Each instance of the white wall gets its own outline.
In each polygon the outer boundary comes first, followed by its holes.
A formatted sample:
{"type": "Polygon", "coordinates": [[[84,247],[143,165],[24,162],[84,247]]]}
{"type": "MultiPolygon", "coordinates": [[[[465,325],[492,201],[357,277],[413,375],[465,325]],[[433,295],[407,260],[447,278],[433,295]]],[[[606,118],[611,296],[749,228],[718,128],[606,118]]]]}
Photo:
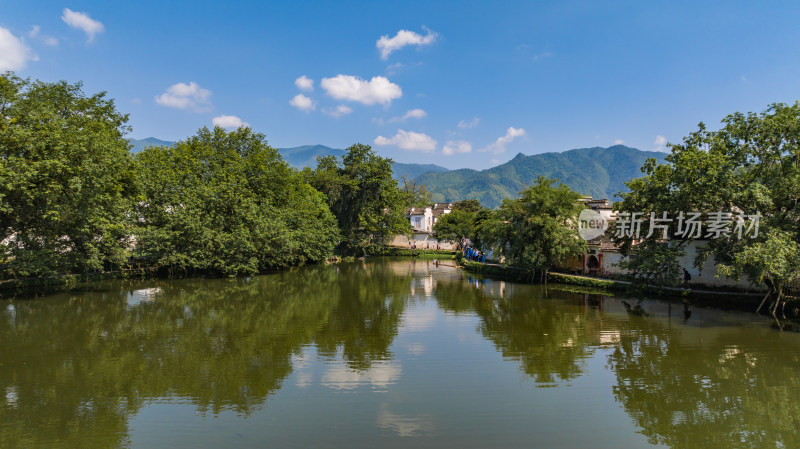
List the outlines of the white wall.
{"type": "MultiPolygon", "coordinates": [[[[686,255],[679,258],[678,263],[689,272],[691,278],[690,285],[706,285],[710,287],[736,287],[744,289],[756,290],[760,290],[764,287],[754,287],[751,282],[746,276],[738,280],[725,276],[717,277],[717,271],[716,264],[713,257],[709,257],[700,269],[694,266],[694,261],[697,254],[697,250],[705,244],[701,241],[693,241],[688,243],[684,249],[686,255]]],[[[619,268],[618,264],[625,259],[619,252],[608,251],[598,252],[603,254],[602,267],[603,274],[610,275],[619,275],[626,274],[625,270],[619,268]]],[[[587,261],[589,256],[587,253],[587,261]]]]}
{"type": "Polygon", "coordinates": [[[414,241],[417,245],[417,249],[427,249],[429,244],[431,249],[436,249],[436,245],[439,244],[440,249],[445,250],[456,250],[457,246],[456,242],[444,241],[435,240],[429,233],[413,233],[410,239],[404,235],[396,235],[389,245],[398,247],[409,248],[409,242],[414,241]]]}

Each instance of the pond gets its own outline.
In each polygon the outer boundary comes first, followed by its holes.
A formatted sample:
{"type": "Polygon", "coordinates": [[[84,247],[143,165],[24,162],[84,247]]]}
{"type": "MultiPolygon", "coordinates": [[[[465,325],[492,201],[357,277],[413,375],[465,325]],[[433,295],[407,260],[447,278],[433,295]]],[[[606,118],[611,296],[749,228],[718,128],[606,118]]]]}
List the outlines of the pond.
{"type": "Polygon", "coordinates": [[[769,320],[754,314],[690,308],[658,301],[572,293],[563,290],[475,278],[454,267],[423,260],[376,258],[364,262],[310,267],[244,279],[121,281],[98,284],[90,291],[0,301],[0,447],[193,447],[272,447],[643,448],[800,448],[800,335],[772,330],[769,320]]]}

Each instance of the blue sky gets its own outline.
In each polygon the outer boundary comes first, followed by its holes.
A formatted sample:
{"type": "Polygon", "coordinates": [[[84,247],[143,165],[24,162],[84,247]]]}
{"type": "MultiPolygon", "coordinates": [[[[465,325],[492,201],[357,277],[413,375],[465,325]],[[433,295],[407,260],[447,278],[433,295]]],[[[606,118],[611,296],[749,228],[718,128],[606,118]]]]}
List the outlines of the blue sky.
{"type": "Polygon", "coordinates": [[[0,10],[0,70],[13,70],[20,76],[49,81],[83,81],[86,92],[107,91],[122,112],[129,113],[133,138],[184,139],[202,126],[248,124],[277,148],[317,143],[341,149],[358,142],[372,145],[380,154],[402,162],[436,163],[449,168],[486,168],[507,161],[519,153],[531,154],[621,143],[644,150],[664,149],[664,142],[678,142],[702,121],[714,129],[729,112],[761,111],[774,102],[792,103],[800,98],[800,2],[608,2],[586,1],[548,2],[300,2],[145,2],[3,0],[0,10]]]}

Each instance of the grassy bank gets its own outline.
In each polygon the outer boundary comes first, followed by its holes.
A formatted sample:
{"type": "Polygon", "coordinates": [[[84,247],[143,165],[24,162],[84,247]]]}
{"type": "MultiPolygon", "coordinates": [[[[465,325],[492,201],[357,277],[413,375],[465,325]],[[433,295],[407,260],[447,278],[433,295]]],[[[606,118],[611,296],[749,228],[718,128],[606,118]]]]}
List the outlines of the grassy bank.
{"type": "Polygon", "coordinates": [[[90,287],[93,282],[116,279],[138,279],[161,278],[167,277],[160,274],[158,269],[131,269],[81,275],[74,274],[16,279],[9,279],[0,281],[0,298],[12,298],[19,295],[34,296],[58,292],[84,289],[90,287]]]}
{"type": "MultiPolygon", "coordinates": [[[[506,280],[521,282],[532,282],[530,275],[519,268],[509,266],[493,264],[487,264],[471,261],[466,261],[463,266],[465,270],[495,278],[506,280]]],[[[617,291],[626,290],[627,286],[614,281],[573,276],[550,272],[547,277],[548,283],[560,284],[584,287],[605,291],[617,291]]]]}
{"type": "MultiPolygon", "coordinates": [[[[729,310],[755,311],[762,298],[762,294],[755,294],[743,292],[678,289],[661,289],[656,287],[639,285],[624,281],[591,278],[550,272],[547,277],[548,283],[553,287],[578,293],[611,294],[644,298],[652,298],[689,304],[701,307],[711,307],[729,310]]],[[[518,282],[531,283],[532,279],[519,268],[499,265],[484,264],[470,261],[463,263],[463,268],[467,271],[493,278],[518,282]]],[[[787,317],[800,316],[800,310],[795,312],[797,305],[789,303],[786,308],[787,317]]]]}
{"type": "Polygon", "coordinates": [[[415,257],[435,259],[455,259],[459,251],[442,250],[420,249],[414,249],[394,247],[384,247],[371,253],[374,256],[396,256],[415,257]]]}

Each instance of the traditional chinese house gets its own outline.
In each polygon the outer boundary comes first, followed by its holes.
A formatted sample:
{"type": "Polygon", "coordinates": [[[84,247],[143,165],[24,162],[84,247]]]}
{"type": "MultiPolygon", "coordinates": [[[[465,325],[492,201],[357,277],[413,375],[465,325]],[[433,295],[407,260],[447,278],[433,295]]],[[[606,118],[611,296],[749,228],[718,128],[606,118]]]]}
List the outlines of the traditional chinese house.
{"type": "Polygon", "coordinates": [[[405,216],[409,220],[412,230],[412,234],[410,238],[403,236],[395,236],[392,246],[408,247],[416,244],[418,248],[426,248],[435,249],[437,246],[442,249],[451,249],[455,247],[454,242],[437,241],[433,236],[433,227],[440,217],[451,212],[456,202],[449,202],[445,203],[434,203],[425,207],[410,208],[405,210],[405,216]]]}
{"type": "Polygon", "coordinates": [[[733,287],[745,289],[754,289],[753,283],[745,277],[739,280],[723,276],[717,277],[716,261],[710,256],[700,269],[694,266],[695,259],[701,249],[707,245],[709,240],[716,238],[745,238],[757,234],[760,215],[754,214],[716,212],[705,214],[705,219],[701,221],[701,214],[694,212],[680,213],[672,218],[664,212],[660,214],[620,212],[613,211],[612,204],[606,199],[595,200],[589,197],[582,199],[587,207],[595,211],[609,223],[608,231],[588,241],[586,252],[579,258],[568,261],[561,268],[573,272],[602,277],[610,277],[628,274],[618,264],[627,258],[620,253],[620,246],[612,232],[625,232],[627,237],[633,237],[634,245],[651,234],[664,236],[665,240],[671,238],[689,238],[684,247],[685,255],[678,259],[679,264],[687,271],[690,278],[689,284],[697,286],[720,287],[733,287]],[[675,235],[669,236],[669,226],[672,222],[676,224],[675,235]]]}

